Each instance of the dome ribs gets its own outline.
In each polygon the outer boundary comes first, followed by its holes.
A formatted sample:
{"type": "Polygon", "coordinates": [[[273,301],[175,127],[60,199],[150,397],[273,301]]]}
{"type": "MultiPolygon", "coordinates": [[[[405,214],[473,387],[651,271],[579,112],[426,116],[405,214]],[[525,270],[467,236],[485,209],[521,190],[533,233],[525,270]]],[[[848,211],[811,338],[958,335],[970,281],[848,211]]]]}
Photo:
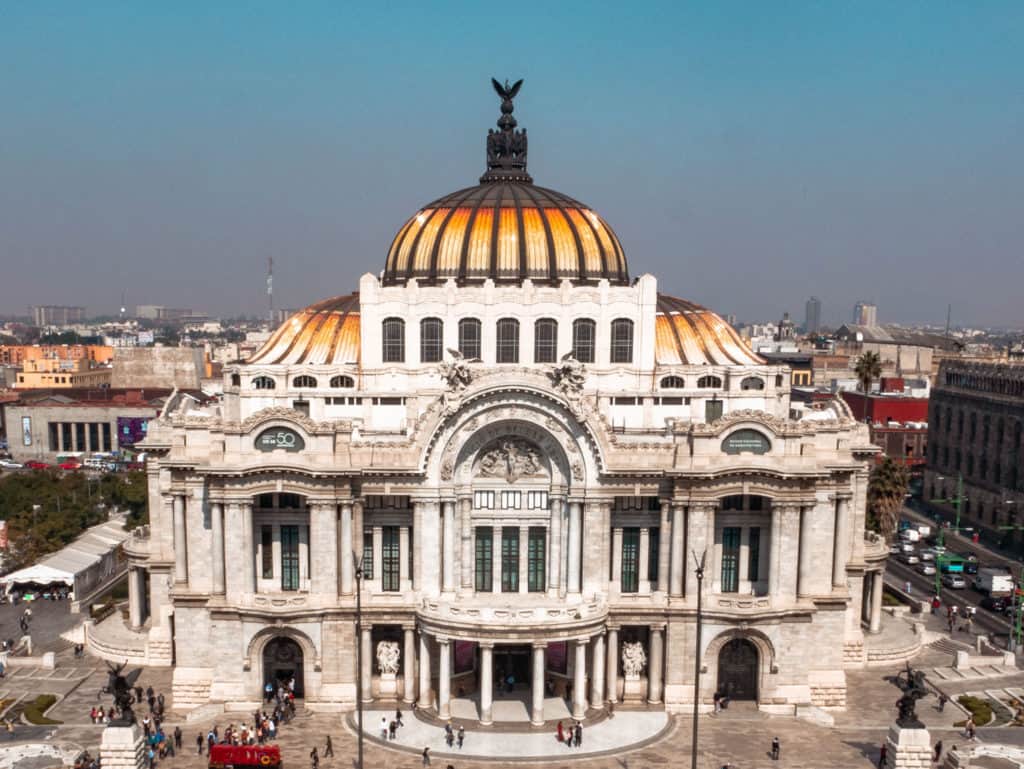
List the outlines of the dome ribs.
{"type": "Polygon", "coordinates": [[[549,268],[549,273],[550,278],[553,282],[557,281],[558,272],[557,257],[553,236],[548,220],[543,214],[543,208],[535,192],[536,188],[531,185],[524,185],[523,190],[528,197],[532,200],[537,211],[542,227],[547,245],[547,253],[549,268]]]}

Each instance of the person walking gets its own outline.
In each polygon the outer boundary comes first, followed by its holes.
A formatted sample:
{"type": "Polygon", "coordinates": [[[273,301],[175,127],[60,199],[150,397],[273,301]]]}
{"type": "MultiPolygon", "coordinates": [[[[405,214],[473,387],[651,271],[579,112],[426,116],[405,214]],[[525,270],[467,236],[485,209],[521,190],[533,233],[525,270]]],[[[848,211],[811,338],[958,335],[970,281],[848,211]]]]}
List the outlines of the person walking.
{"type": "Polygon", "coordinates": [[[940,693],[938,704],[938,709],[940,713],[944,711],[944,707],[948,701],[948,697],[944,694],[940,693]]]}
{"type": "Polygon", "coordinates": [[[560,720],[557,725],[556,734],[556,738],[558,742],[564,742],[565,738],[564,730],[563,725],[560,720]]]}
{"type": "Polygon", "coordinates": [[[314,746],[310,753],[311,765],[312,769],[318,769],[319,765],[319,757],[318,752],[316,746],[314,746]]]}
{"type": "Polygon", "coordinates": [[[431,765],[429,751],[429,747],[424,747],[421,756],[421,763],[423,767],[428,767],[431,765]]]}
{"type": "Polygon", "coordinates": [[[457,746],[460,751],[463,747],[465,736],[465,731],[464,726],[460,725],[457,735],[457,746]]]}
{"type": "Polygon", "coordinates": [[[180,750],[182,746],[182,741],[183,735],[180,726],[176,726],[173,735],[175,747],[176,749],[180,750]]]}
{"type": "Polygon", "coordinates": [[[578,722],[575,728],[575,733],[574,737],[575,747],[581,747],[582,744],[583,732],[582,722],[578,722]]]}
{"type": "Polygon", "coordinates": [[[388,730],[389,726],[386,716],[382,716],[380,725],[381,740],[388,741],[388,730]]]}
{"type": "Polygon", "coordinates": [[[941,740],[936,742],[934,747],[933,762],[937,763],[940,759],[942,754],[943,744],[941,740]]]}
{"type": "Polygon", "coordinates": [[[334,754],[332,740],[330,735],[326,735],[326,742],[323,754],[325,758],[329,756],[333,758],[334,754]]]}
{"type": "Polygon", "coordinates": [[[778,761],[780,758],[781,745],[778,736],[774,736],[771,742],[771,759],[774,761],[778,761]]]}
{"type": "Polygon", "coordinates": [[[887,757],[887,745],[883,743],[880,748],[880,752],[878,761],[877,765],[879,769],[885,769],[886,765],[887,757]]]}
{"type": "Polygon", "coordinates": [[[203,745],[205,741],[202,734],[198,733],[196,738],[197,750],[197,755],[202,755],[203,749],[203,745]]]}
{"type": "Polygon", "coordinates": [[[454,743],[454,733],[450,723],[445,725],[445,741],[448,748],[451,749],[454,743]]]}
{"type": "Polygon", "coordinates": [[[395,721],[398,727],[404,726],[402,715],[402,712],[400,708],[397,708],[395,715],[395,721]]]}

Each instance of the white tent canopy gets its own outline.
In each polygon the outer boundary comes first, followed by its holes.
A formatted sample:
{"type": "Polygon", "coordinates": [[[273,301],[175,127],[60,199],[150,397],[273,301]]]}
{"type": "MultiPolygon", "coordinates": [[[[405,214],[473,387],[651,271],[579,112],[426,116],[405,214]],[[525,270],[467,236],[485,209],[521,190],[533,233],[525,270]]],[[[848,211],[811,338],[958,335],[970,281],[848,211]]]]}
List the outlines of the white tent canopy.
{"type": "Polygon", "coordinates": [[[71,588],[74,584],[75,572],[55,567],[42,563],[38,563],[1,577],[0,582],[5,592],[9,592],[11,588],[17,585],[33,584],[46,585],[54,583],[63,583],[71,588]]]}

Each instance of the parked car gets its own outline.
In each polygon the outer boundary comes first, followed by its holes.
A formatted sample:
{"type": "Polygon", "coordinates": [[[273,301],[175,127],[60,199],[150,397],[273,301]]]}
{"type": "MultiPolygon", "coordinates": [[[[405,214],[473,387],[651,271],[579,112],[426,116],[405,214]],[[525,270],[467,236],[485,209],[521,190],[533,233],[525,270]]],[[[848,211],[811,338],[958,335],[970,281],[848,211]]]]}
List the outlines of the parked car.
{"type": "Polygon", "coordinates": [[[9,470],[22,469],[23,465],[19,463],[12,460],[6,459],[0,459],[0,469],[7,469],[9,470]]]}
{"type": "Polygon", "coordinates": [[[50,465],[44,462],[36,460],[29,460],[24,463],[24,467],[28,469],[37,470],[43,470],[50,469],[50,465]]]}
{"type": "Polygon", "coordinates": [[[901,561],[909,565],[913,565],[918,564],[920,560],[917,554],[913,552],[906,552],[901,555],[900,558],[901,561]]]}
{"type": "Polygon", "coordinates": [[[1005,612],[1009,604],[1005,598],[997,596],[986,596],[981,600],[980,605],[983,608],[996,613],[1001,613],[1005,612]]]}
{"type": "Polygon", "coordinates": [[[964,589],[966,586],[966,580],[960,574],[948,573],[943,576],[942,580],[942,584],[951,589],[964,589]]]}
{"type": "Polygon", "coordinates": [[[922,575],[929,576],[933,576],[936,572],[936,568],[934,563],[922,560],[918,566],[918,570],[922,575]]]}
{"type": "Polygon", "coordinates": [[[898,554],[902,552],[901,544],[897,542],[893,542],[889,547],[890,554],[898,554]]]}
{"type": "Polygon", "coordinates": [[[913,543],[904,541],[900,546],[903,553],[909,553],[914,551],[915,547],[913,543]]]}
{"type": "Polygon", "coordinates": [[[75,471],[81,469],[82,465],[77,462],[70,461],[68,462],[64,462],[59,464],[59,468],[62,470],[71,471],[75,471]]]}
{"type": "Polygon", "coordinates": [[[919,550],[919,556],[922,561],[935,561],[935,550],[931,548],[919,550]]]}

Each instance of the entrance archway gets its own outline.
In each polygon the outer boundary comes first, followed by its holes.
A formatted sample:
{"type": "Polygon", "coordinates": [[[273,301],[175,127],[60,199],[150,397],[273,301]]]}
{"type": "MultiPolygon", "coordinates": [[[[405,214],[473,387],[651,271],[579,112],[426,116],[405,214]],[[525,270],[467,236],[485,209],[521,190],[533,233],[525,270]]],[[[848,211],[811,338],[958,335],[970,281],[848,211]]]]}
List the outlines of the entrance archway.
{"type": "Polygon", "coordinates": [[[280,686],[286,686],[294,678],[294,693],[297,698],[304,698],[303,653],[299,644],[290,638],[284,637],[277,637],[267,643],[263,652],[263,674],[264,682],[272,682],[276,688],[280,686]]]}
{"type": "Polygon", "coordinates": [[[718,691],[733,700],[757,700],[758,692],[759,655],[756,646],[748,640],[741,638],[736,638],[727,642],[718,654],[718,691]]]}
{"type": "Polygon", "coordinates": [[[495,693],[496,699],[505,696],[511,696],[515,690],[528,690],[531,684],[531,647],[527,645],[504,646],[500,645],[495,647],[493,659],[494,671],[495,693]]]}

